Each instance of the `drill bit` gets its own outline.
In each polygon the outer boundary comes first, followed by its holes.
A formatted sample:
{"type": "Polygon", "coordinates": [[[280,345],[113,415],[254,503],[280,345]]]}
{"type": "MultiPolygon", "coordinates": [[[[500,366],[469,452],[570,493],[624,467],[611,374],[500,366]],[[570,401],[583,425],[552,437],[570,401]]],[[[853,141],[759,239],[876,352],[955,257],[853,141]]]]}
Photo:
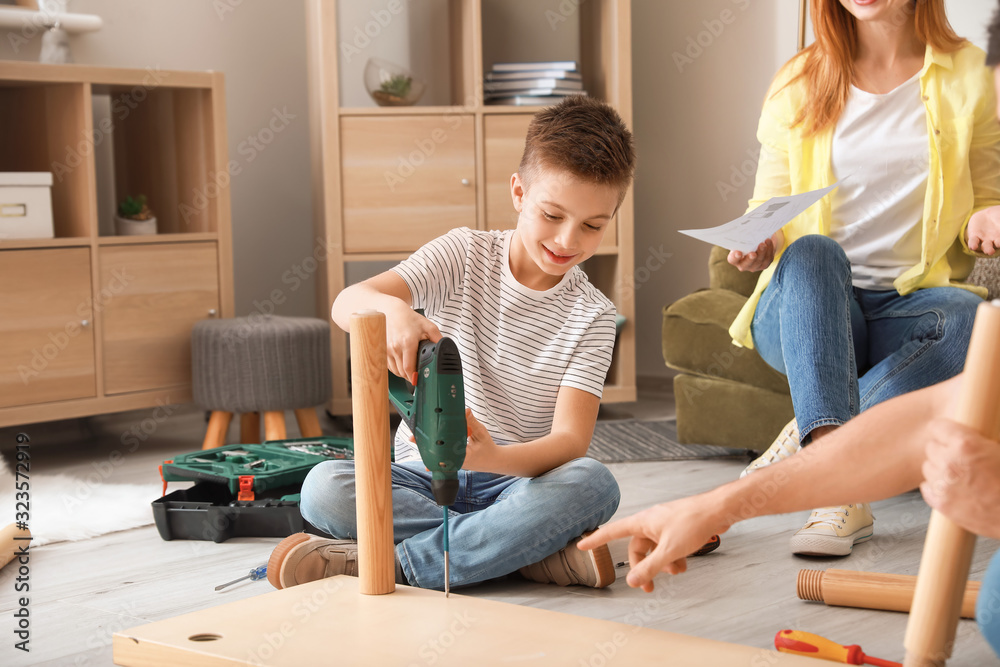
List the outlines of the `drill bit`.
{"type": "Polygon", "coordinates": [[[444,510],[443,537],[444,573],[445,579],[445,594],[446,598],[449,597],[450,591],[449,553],[448,534],[448,507],[445,505],[444,510]]]}

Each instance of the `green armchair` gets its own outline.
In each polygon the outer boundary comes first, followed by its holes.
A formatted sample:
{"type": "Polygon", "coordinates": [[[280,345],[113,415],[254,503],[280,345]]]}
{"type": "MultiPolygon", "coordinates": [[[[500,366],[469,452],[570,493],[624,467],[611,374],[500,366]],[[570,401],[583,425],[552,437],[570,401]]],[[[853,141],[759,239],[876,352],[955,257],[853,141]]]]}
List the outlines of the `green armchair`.
{"type": "MultiPolygon", "coordinates": [[[[679,372],[674,379],[678,438],[681,443],[717,445],[761,450],[766,448],[794,415],[786,378],[766,364],[756,351],[733,345],[728,332],[729,327],[755,287],[758,273],[742,273],[726,261],[727,251],[714,246],[709,259],[709,288],[694,292],[663,309],[662,352],[666,366],[679,372]]],[[[991,299],[1000,298],[1000,259],[980,258],[968,281],[989,289],[991,299]]]]}
{"type": "Polygon", "coordinates": [[[752,349],[738,347],[732,343],[728,329],[756,285],[758,273],[742,273],[726,261],[727,251],[714,246],[709,259],[709,288],[694,292],[663,309],[662,352],[666,366],[679,372],[674,378],[678,437],[680,442],[762,450],[769,446],[781,429],[794,415],[787,379],[772,368],[752,349]]]}

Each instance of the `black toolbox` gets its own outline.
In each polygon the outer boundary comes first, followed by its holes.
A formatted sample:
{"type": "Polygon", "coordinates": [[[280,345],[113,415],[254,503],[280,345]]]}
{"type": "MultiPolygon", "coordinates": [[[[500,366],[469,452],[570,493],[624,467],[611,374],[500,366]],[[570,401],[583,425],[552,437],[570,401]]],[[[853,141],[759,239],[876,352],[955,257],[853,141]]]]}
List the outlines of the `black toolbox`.
{"type": "Polygon", "coordinates": [[[325,535],[302,518],[299,509],[299,494],[302,482],[311,468],[327,459],[353,459],[353,439],[322,436],[252,444],[235,444],[181,455],[160,465],[165,495],[151,504],[158,533],[164,540],[181,539],[224,541],[232,537],[282,537],[302,531],[325,535]],[[169,481],[197,481],[192,487],[165,494],[169,481]]]}

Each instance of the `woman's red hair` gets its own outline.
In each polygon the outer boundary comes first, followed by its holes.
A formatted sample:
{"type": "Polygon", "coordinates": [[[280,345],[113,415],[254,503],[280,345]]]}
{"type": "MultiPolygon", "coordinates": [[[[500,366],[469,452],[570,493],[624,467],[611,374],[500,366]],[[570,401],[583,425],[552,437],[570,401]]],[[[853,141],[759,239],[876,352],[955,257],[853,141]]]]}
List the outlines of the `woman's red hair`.
{"type": "MultiPolygon", "coordinates": [[[[794,121],[793,126],[804,124],[807,135],[813,135],[836,123],[848,99],[850,86],[854,79],[854,61],[857,49],[857,36],[856,19],[841,4],[839,0],[810,0],[810,12],[815,41],[789,62],[803,58],[802,69],[786,85],[803,78],[807,91],[805,104],[794,121]]],[[[899,16],[900,20],[914,20],[917,37],[925,44],[929,44],[936,50],[948,53],[959,49],[966,41],[955,33],[946,16],[943,0],[911,0],[899,16]]]]}

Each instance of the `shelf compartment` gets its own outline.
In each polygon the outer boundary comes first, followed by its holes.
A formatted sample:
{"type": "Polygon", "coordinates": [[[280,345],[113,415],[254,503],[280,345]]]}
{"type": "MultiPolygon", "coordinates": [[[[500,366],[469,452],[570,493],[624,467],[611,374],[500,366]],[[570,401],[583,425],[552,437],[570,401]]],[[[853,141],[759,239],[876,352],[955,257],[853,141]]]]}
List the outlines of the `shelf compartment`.
{"type": "Polygon", "coordinates": [[[4,80],[0,82],[0,142],[0,171],[53,172],[53,182],[51,192],[54,232],[56,238],[88,237],[96,232],[92,227],[94,206],[94,172],[88,136],[91,116],[89,85],[82,83],[29,84],[4,80]]]}
{"type": "MultiPolygon", "coordinates": [[[[482,61],[484,76],[497,62],[514,62],[577,61],[587,95],[612,103],[622,112],[625,103],[621,91],[630,88],[631,71],[623,71],[628,59],[619,58],[616,44],[629,43],[630,9],[628,0],[590,0],[573,3],[538,2],[534,0],[482,0],[482,20],[483,24],[482,61]]],[[[485,106],[483,112],[498,113],[499,106],[485,106]]],[[[520,113],[525,107],[511,107],[510,113],[520,113]]]]}
{"type": "Polygon", "coordinates": [[[364,87],[364,65],[370,57],[379,57],[409,70],[426,84],[425,92],[415,107],[401,107],[405,109],[447,106],[474,107],[481,98],[479,53],[472,36],[478,30],[479,0],[422,0],[417,2],[384,3],[376,8],[362,3],[339,1],[337,5],[338,82],[340,105],[349,112],[362,108],[372,111],[393,108],[377,106],[364,87]]]}
{"type": "Polygon", "coordinates": [[[103,86],[96,91],[95,98],[106,114],[96,120],[94,131],[97,136],[105,136],[110,145],[98,154],[98,185],[103,197],[101,211],[103,230],[111,230],[117,202],[129,195],[145,194],[150,208],[157,219],[157,233],[166,235],[214,233],[218,230],[218,199],[228,182],[220,184],[213,169],[215,162],[211,89],[159,87],[154,88],[103,86]]]}

